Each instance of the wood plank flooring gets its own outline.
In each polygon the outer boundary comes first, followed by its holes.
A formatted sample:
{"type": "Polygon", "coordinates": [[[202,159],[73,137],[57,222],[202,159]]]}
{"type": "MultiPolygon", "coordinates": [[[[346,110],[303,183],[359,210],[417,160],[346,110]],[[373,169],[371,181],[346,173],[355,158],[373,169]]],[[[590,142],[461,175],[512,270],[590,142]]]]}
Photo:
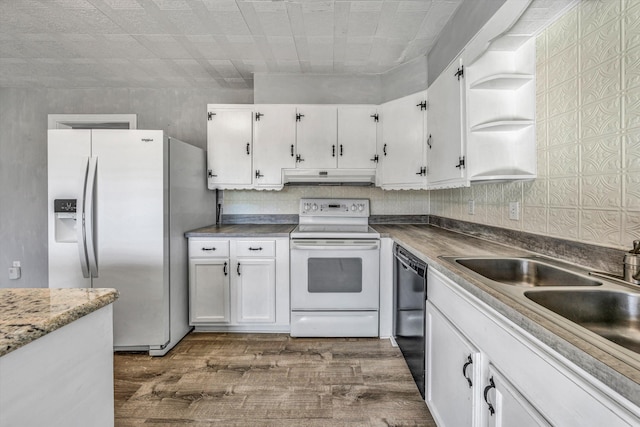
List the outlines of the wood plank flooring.
{"type": "Polygon", "coordinates": [[[391,346],[389,340],[337,338],[293,338],[285,334],[233,334],[191,333],[163,358],[155,358],[140,354],[115,353],[115,426],[210,426],[241,427],[250,426],[307,427],[330,426],[436,426],[421,397],[399,350],[391,346]]]}

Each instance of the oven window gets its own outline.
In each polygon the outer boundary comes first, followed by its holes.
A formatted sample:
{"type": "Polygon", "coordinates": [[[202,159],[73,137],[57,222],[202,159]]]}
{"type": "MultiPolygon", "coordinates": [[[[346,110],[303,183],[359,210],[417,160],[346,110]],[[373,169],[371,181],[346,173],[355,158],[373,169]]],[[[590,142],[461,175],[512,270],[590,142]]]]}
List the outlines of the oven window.
{"type": "Polygon", "coordinates": [[[357,293],[362,292],[362,258],[308,258],[308,292],[313,293],[357,293]]]}

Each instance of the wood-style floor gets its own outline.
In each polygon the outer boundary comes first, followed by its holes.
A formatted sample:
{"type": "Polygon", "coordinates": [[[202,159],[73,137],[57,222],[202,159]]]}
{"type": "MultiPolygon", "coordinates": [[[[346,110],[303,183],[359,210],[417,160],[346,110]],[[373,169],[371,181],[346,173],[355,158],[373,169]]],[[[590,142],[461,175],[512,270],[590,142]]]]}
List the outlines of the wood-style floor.
{"type": "Polygon", "coordinates": [[[336,338],[292,338],[285,334],[229,334],[191,333],[163,358],[156,358],[141,354],[115,354],[115,426],[214,426],[237,427],[253,426],[304,427],[331,426],[436,426],[423,401],[399,350],[391,346],[389,340],[336,338]]]}

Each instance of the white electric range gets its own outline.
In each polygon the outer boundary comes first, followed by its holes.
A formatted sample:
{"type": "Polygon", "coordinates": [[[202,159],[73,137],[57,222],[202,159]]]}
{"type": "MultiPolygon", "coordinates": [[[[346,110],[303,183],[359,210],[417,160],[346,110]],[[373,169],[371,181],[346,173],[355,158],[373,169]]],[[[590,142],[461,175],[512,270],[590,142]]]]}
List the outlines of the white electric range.
{"type": "Polygon", "coordinates": [[[291,336],[335,337],[378,336],[379,310],[379,263],[380,235],[367,224],[370,212],[368,199],[300,199],[299,224],[291,233],[291,336]]]}

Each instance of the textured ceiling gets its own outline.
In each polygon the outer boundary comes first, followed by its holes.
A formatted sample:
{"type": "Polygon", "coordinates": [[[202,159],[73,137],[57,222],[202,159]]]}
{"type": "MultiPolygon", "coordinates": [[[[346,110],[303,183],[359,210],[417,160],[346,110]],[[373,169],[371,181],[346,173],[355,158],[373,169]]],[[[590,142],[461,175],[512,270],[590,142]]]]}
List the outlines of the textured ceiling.
{"type": "Polygon", "coordinates": [[[252,88],[254,72],[294,73],[381,73],[427,53],[436,41],[439,33],[463,0],[130,0],[0,0],[0,86],[89,87],[195,87],[252,88]]]}

